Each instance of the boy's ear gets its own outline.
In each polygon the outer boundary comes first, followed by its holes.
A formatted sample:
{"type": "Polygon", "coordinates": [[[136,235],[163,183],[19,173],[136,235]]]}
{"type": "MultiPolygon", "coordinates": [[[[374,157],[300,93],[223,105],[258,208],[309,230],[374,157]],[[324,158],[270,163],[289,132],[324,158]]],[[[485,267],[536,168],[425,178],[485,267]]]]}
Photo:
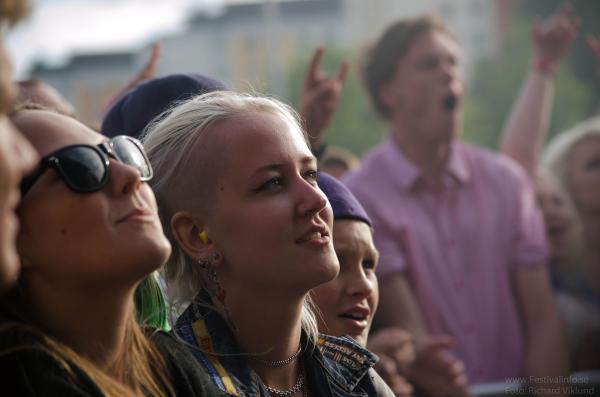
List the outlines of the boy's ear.
{"type": "Polygon", "coordinates": [[[214,250],[214,245],[207,233],[197,219],[187,212],[182,211],[174,214],[171,219],[171,228],[175,239],[188,256],[196,259],[207,258],[210,253],[214,250]]]}
{"type": "Polygon", "coordinates": [[[397,96],[391,84],[385,84],[378,88],[378,95],[380,102],[384,104],[387,109],[393,109],[397,101],[398,101],[397,96]]]}

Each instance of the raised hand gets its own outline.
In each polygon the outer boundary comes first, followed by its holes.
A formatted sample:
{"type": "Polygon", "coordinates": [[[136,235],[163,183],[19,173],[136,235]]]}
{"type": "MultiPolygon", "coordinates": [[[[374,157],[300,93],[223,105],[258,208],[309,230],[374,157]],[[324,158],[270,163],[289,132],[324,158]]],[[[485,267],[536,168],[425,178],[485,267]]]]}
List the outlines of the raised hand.
{"type": "Polygon", "coordinates": [[[580,23],[578,18],[574,14],[571,4],[564,4],[551,16],[545,20],[536,19],[532,26],[531,33],[534,49],[537,68],[548,71],[549,73],[554,74],[560,62],[564,57],[576,37],[580,23]]]}
{"type": "Polygon", "coordinates": [[[144,81],[155,77],[157,70],[158,66],[158,62],[160,55],[161,50],[161,46],[159,42],[153,44],[150,57],[144,66],[143,66],[129,83],[128,85],[132,88],[144,81]]]}
{"type": "Polygon", "coordinates": [[[332,76],[327,75],[318,68],[324,51],[323,46],[316,49],[312,59],[308,67],[302,89],[299,106],[299,112],[301,116],[312,147],[319,148],[323,143],[325,132],[336,110],[349,66],[348,62],[344,61],[341,64],[336,74],[332,76]]]}
{"type": "Polygon", "coordinates": [[[132,78],[129,82],[125,85],[107,102],[106,109],[108,109],[129,91],[144,81],[155,77],[157,71],[161,48],[161,44],[157,42],[153,44],[150,57],[144,65],[132,78]]]}

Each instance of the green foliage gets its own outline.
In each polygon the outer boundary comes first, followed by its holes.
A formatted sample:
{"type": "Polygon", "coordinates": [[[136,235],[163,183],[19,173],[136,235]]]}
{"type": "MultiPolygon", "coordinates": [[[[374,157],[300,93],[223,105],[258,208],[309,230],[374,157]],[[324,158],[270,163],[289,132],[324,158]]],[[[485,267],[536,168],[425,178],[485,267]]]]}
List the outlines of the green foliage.
{"type": "MultiPolygon", "coordinates": [[[[493,59],[483,61],[478,65],[470,89],[465,98],[464,129],[464,139],[491,148],[497,148],[502,130],[511,108],[519,93],[522,85],[528,74],[532,57],[532,51],[529,33],[530,21],[523,18],[516,18],[513,22],[502,53],[493,59]]],[[[587,117],[592,101],[592,89],[580,81],[574,74],[569,64],[565,63],[561,68],[556,80],[553,110],[549,137],[587,117]]]]}
{"type": "MultiPolygon", "coordinates": [[[[330,145],[343,147],[350,150],[360,156],[368,149],[376,145],[387,132],[387,128],[375,113],[370,105],[368,94],[362,85],[358,63],[353,61],[344,85],[342,96],[335,116],[327,132],[326,142],[330,145]]],[[[288,90],[292,104],[297,106],[307,67],[314,49],[308,49],[302,52],[306,56],[294,60],[288,70],[288,90]]],[[[350,55],[332,45],[328,45],[320,64],[321,69],[327,73],[332,74],[336,73],[342,59],[352,59],[350,55]]]]}

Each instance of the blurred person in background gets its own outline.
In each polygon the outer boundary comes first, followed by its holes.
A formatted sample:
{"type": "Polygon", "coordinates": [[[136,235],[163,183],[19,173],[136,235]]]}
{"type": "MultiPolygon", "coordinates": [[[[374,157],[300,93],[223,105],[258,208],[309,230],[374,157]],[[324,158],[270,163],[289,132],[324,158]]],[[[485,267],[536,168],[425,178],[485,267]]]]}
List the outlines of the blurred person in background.
{"type": "Polygon", "coordinates": [[[442,387],[421,373],[415,373],[409,380],[431,396],[468,395],[467,377],[460,373],[464,365],[469,382],[476,383],[505,380],[510,377],[567,375],[567,362],[563,331],[548,279],[547,250],[541,218],[527,177],[521,168],[505,157],[456,141],[461,125],[463,85],[458,73],[460,49],[454,37],[437,18],[425,16],[398,22],[387,29],[369,54],[364,71],[367,88],[376,109],[390,125],[391,133],[384,143],[366,155],[359,170],[350,174],[345,181],[366,209],[377,232],[374,237],[379,252],[380,308],[378,316],[381,326],[400,326],[413,334],[417,348],[417,361],[427,352],[423,367],[436,366],[456,369],[453,387],[442,387]]]}
{"type": "Polygon", "coordinates": [[[328,146],[325,151],[319,159],[319,170],[330,174],[340,179],[348,172],[355,169],[359,166],[360,162],[359,158],[350,151],[340,147],[328,146]]]}
{"type": "Polygon", "coordinates": [[[568,252],[565,259],[569,272],[560,280],[562,289],[570,294],[571,299],[566,303],[569,310],[565,316],[571,332],[571,341],[575,370],[600,369],[600,117],[596,116],[578,124],[568,131],[559,134],[551,140],[544,154],[543,163],[555,179],[559,188],[573,205],[575,222],[581,226],[579,238],[576,242],[576,249],[568,252]]]}
{"type": "MultiPolygon", "coordinates": [[[[594,357],[600,356],[600,350],[589,343],[591,335],[600,330],[600,306],[588,280],[594,280],[584,265],[592,263],[594,259],[585,260],[583,251],[588,240],[582,233],[581,213],[577,211],[567,181],[575,174],[566,174],[565,168],[575,154],[571,152],[578,139],[583,139],[583,133],[577,138],[554,140],[552,152],[554,170],[550,172],[540,164],[540,156],[548,130],[554,94],[554,82],[559,65],[574,41],[579,26],[570,6],[564,4],[554,16],[547,20],[535,22],[531,31],[534,54],[531,71],[513,108],[502,136],[501,151],[519,163],[529,175],[535,188],[538,204],[543,213],[547,239],[550,245],[550,268],[552,283],[562,318],[566,322],[571,366],[571,370],[597,369],[600,365],[594,357]],[[556,157],[565,157],[560,162],[556,157]]],[[[588,43],[594,55],[595,42],[594,37],[588,37],[588,43]]]]}
{"type": "MultiPolygon", "coordinates": [[[[18,229],[18,223],[15,211],[19,201],[19,185],[22,177],[31,170],[37,160],[37,154],[20,132],[15,129],[7,116],[17,93],[11,79],[11,64],[4,47],[4,38],[0,37],[0,44],[0,292],[4,291],[7,287],[15,282],[19,271],[19,259],[15,249],[15,240],[18,229]]],[[[0,0],[0,25],[6,26],[14,24],[24,16],[27,10],[28,1],[20,1],[0,0]]]]}

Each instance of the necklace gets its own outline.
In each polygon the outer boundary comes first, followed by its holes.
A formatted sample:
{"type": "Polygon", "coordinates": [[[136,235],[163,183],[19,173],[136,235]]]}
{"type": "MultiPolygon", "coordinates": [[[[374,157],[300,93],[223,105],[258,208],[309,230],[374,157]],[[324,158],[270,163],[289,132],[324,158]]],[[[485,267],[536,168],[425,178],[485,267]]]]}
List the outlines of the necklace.
{"type": "Polygon", "coordinates": [[[272,360],[265,360],[255,357],[250,358],[254,361],[269,367],[283,367],[288,365],[298,357],[301,352],[301,346],[300,344],[296,352],[291,356],[286,359],[282,360],[270,361],[272,360]]]}
{"type": "Polygon", "coordinates": [[[297,393],[303,386],[304,382],[304,377],[301,371],[295,384],[290,388],[286,390],[280,390],[269,386],[265,384],[267,391],[272,395],[280,397],[290,397],[297,393]]]}

